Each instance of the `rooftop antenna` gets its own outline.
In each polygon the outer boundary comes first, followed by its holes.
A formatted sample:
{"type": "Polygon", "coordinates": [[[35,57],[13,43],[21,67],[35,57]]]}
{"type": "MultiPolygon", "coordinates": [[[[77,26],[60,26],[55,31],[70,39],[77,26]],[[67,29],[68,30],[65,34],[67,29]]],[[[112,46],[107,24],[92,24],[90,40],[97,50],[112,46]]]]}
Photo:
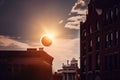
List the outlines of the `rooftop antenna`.
{"type": "Polygon", "coordinates": [[[67,65],[69,65],[69,60],[67,60],[67,65]]]}

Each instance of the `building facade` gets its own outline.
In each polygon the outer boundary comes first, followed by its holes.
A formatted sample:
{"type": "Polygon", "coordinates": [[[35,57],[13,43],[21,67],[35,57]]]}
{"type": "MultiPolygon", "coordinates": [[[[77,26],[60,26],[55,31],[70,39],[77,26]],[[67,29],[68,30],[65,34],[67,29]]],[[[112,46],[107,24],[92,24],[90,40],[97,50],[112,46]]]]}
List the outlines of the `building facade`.
{"type": "Polygon", "coordinates": [[[40,48],[38,51],[36,48],[31,48],[27,49],[27,51],[0,51],[0,80],[51,80],[52,74],[52,65],[53,57],[52,57],[46,53],[43,49],[44,48],[40,48]]]}
{"type": "Polygon", "coordinates": [[[80,44],[81,48],[80,55],[80,72],[81,80],[120,80],[120,1],[118,0],[91,0],[88,5],[88,12],[87,17],[85,23],[81,22],[80,29],[80,44]]]}
{"type": "Polygon", "coordinates": [[[63,63],[62,69],[58,70],[57,74],[58,76],[58,80],[78,80],[77,76],[78,64],[78,59],[77,61],[74,57],[71,61],[70,65],[68,59],[67,61],[67,65],[64,65],[63,63]]]}

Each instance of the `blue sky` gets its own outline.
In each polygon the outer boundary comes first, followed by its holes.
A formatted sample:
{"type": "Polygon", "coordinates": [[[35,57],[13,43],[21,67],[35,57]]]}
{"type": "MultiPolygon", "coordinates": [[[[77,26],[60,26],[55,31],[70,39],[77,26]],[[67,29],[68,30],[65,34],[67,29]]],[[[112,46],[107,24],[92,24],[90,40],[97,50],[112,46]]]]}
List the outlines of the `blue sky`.
{"type": "Polygon", "coordinates": [[[86,0],[0,0],[0,50],[16,50],[14,49],[21,50],[26,50],[26,48],[30,47],[34,47],[38,48],[40,47],[44,47],[45,51],[47,52],[54,57],[54,60],[53,69],[56,70],[60,68],[61,68],[62,63],[64,63],[67,59],[71,59],[74,57],[77,59],[79,59],[80,46],[79,47],[80,38],[79,34],[80,28],[80,21],[85,21],[87,11],[87,7],[88,1],[86,0]],[[49,47],[45,47],[40,44],[40,37],[47,32],[52,32],[56,35],[54,43],[49,47]]]}

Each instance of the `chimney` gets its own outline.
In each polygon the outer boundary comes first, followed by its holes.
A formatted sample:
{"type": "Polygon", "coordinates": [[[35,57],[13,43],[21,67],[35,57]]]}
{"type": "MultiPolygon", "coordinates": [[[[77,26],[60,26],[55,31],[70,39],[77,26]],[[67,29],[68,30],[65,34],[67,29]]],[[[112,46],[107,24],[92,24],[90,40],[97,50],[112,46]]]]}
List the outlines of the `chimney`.
{"type": "Polygon", "coordinates": [[[69,60],[67,60],[67,65],[69,65],[69,60]]]}
{"type": "Polygon", "coordinates": [[[27,48],[27,51],[32,52],[37,51],[37,48],[27,48]]]}
{"type": "Polygon", "coordinates": [[[39,48],[39,51],[43,51],[44,48],[39,48]]]}

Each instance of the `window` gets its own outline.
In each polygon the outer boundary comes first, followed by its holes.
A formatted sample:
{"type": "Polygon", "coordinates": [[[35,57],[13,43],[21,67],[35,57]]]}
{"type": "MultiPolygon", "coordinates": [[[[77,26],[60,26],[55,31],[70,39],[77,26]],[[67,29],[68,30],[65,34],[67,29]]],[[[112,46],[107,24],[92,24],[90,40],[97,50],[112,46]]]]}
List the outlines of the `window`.
{"type": "Polygon", "coordinates": [[[111,47],[112,45],[112,33],[109,33],[108,38],[108,47],[111,47]]]}
{"type": "Polygon", "coordinates": [[[83,73],[85,71],[86,63],[86,58],[83,59],[82,69],[83,73]]]}
{"type": "Polygon", "coordinates": [[[119,11],[117,7],[115,10],[116,16],[118,16],[119,11]]]}
{"type": "Polygon", "coordinates": [[[114,15],[110,13],[114,13],[110,10],[109,9],[108,19],[108,23],[111,24],[112,23],[112,19],[111,14],[112,16],[114,15]]]}
{"type": "Polygon", "coordinates": [[[92,40],[90,40],[90,45],[92,48],[92,40]]]}
{"type": "Polygon", "coordinates": [[[108,70],[111,70],[112,68],[112,56],[114,55],[109,55],[108,59],[109,63],[108,61],[109,67],[108,65],[108,70]]]}
{"type": "Polygon", "coordinates": [[[84,59],[84,66],[86,66],[86,59],[84,59]]]}
{"type": "Polygon", "coordinates": [[[99,23],[100,22],[96,21],[96,31],[100,30],[99,29],[99,23]]]}
{"type": "Polygon", "coordinates": [[[108,46],[108,34],[106,34],[105,37],[105,48],[109,47],[108,46]]]}
{"type": "Polygon", "coordinates": [[[108,21],[109,16],[107,12],[106,15],[106,21],[108,21]]]}
{"type": "Polygon", "coordinates": [[[100,37],[97,37],[96,40],[96,50],[99,50],[100,48],[100,37]]]}
{"type": "Polygon", "coordinates": [[[92,33],[93,31],[92,32],[92,27],[93,26],[89,25],[89,32],[92,33]]]}
{"type": "Polygon", "coordinates": [[[112,47],[113,35],[113,33],[108,33],[110,34],[106,34],[105,37],[105,48],[107,48],[110,47],[108,48],[112,47]]]}
{"type": "Polygon", "coordinates": [[[111,33],[111,40],[113,40],[113,33],[111,33]]]}
{"type": "Polygon", "coordinates": [[[86,53],[86,47],[84,46],[82,50],[83,55],[82,53],[83,57],[86,53]]]}
{"type": "Polygon", "coordinates": [[[88,47],[88,51],[91,52],[92,50],[92,40],[90,40],[89,43],[88,47]]]}
{"type": "Polygon", "coordinates": [[[116,69],[119,67],[119,55],[118,54],[114,54],[113,57],[113,68],[116,69]]]}
{"type": "Polygon", "coordinates": [[[105,70],[107,70],[109,66],[108,63],[108,56],[105,56],[104,59],[105,70]]]}
{"type": "Polygon", "coordinates": [[[94,78],[92,74],[90,74],[92,73],[88,74],[88,80],[94,80],[94,78]]]}
{"type": "Polygon", "coordinates": [[[90,26],[90,33],[92,33],[92,28],[90,26]]]}
{"type": "Polygon", "coordinates": [[[84,36],[86,36],[86,31],[84,31],[84,36]]]}
{"type": "Polygon", "coordinates": [[[114,44],[115,46],[118,45],[118,31],[115,31],[113,35],[114,37],[114,44]]]}
{"type": "Polygon", "coordinates": [[[86,37],[86,30],[84,29],[82,33],[82,36],[85,37],[86,37]]]}
{"type": "Polygon", "coordinates": [[[86,74],[81,74],[82,80],[86,80],[86,74]]]}
{"type": "Polygon", "coordinates": [[[100,56],[98,52],[96,55],[96,69],[100,69],[100,56]]]}
{"type": "Polygon", "coordinates": [[[111,19],[113,19],[113,11],[111,9],[111,19]]]}
{"type": "Polygon", "coordinates": [[[92,55],[90,55],[92,54],[88,55],[88,70],[91,71],[92,69],[92,55]]]}
{"type": "Polygon", "coordinates": [[[106,35],[106,40],[108,43],[108,35],[106,35]]]}
{"type": "Polygon", "coordinates": [[[105,70],[111,70],[112,68],[112,55],[108,55],[104,57],[105,59],[104,58],[105,62],[104,60],[105,64],[104,62],[105,68],[105,70]]]}

